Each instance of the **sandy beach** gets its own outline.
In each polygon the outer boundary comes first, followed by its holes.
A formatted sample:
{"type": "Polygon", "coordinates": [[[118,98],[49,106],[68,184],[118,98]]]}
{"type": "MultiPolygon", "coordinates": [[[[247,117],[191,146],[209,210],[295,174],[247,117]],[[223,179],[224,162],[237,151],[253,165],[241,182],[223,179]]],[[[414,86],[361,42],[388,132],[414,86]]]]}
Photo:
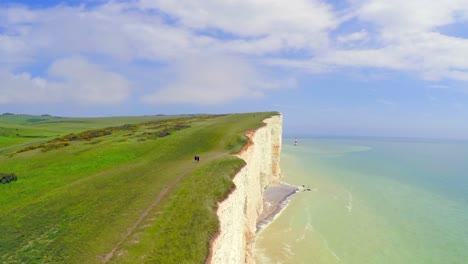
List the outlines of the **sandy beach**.
{"type": "Polygon", "coordinates": [[[286,205],[289,197],[293,195],[298,191],[298,187],[283,183],[273,184],[267,187],[264,192],[263,201],[263,212],[259,216],[257,222],[257,232],[259,231],[274,219],[274,218],[286,205]]]}

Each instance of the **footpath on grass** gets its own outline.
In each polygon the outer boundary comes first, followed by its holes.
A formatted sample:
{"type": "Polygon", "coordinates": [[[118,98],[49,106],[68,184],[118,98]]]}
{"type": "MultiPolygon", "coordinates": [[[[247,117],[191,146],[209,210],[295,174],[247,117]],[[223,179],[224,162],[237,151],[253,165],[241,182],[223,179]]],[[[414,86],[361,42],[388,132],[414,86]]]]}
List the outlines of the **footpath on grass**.
{"type": "Polygon", "coordinates": [[[185,177],[193,173],[197,166],[210,162],[214,160],[223,156],[223,153],[210,153],[203,155],[201,159],[192,162],[194,166],[193,168],[189,168],[189,166],[186,166],[187,168],[184,174],[182,174],[173,182],[167,187],[160,192],[152,204],[147,208],[133,225],[128,230],[122,237],[122,239],[114,246],[112,250],[103,257],[97,257],[102,259],[102,263],[107,263],[113,258],[115,253],[119,250],[119,248],[135,231],[148,216],[150,212],[154,209],[167,194],[171,192],[178,183],[185,177]]]}
{"type": "Polygon", "coordinates": [[[193,263],[202,263],[209,252],[209,241],[219,228],[216,210],[217,202],[223,199],[233,187],[232,177],[245,165],[244,161],[230,155],[238,151],[245,142],[244,131],[261,126],[264,119],[273,113],[251,113],[219,116],[195,115],[149,121],[145,118],[145,123],[119,124],[119,120],[104,121],[114,127],[97,128],[103,126],[92,121],[82,120],[68,124],[68,120],[43,125],[44,129],[59,131],[62,136],[43,142],[36,142],[1,149],[0,158],[0,172],[13,173],[18,176],[18,181],[0,186],[2,209],[0,213],[0,263],[33,263],[40,259],[43,263],[141,263],[146,261],[158,263],[179,263],[183,260],[193,263]],[[194,155],[200,155],[200,163],[193,160],[194,155]],[[65,131],[70,126],[74,131],[65,131]],[[79,130],[80,125],[87,129],[79,130]]]}

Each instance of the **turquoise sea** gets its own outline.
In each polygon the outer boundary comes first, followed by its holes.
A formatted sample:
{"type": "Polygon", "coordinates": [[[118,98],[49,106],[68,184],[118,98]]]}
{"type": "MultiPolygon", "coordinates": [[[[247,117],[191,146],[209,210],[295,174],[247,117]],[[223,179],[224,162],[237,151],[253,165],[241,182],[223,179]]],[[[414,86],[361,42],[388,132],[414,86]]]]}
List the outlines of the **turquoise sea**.
{"type": "Polygon", "coordinates": [[[293,146],[294,139],[284,138],[281,160],[283,180],[288,183],[310,187],[312,191],[303,191],[292,197],[288,205],[274,221],[257,234],[255,254],[258,263],[300,263],[395,264],[468,264],[468,143],[451,141],[386,139],[341,139],[299,138],[299,146],[293,146]]]}

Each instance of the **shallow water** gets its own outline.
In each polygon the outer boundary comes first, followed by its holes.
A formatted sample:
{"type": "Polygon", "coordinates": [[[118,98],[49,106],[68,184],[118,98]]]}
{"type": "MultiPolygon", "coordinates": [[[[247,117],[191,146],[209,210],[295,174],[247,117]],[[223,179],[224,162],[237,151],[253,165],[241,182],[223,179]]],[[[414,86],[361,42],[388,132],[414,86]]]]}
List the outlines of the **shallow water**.
{"type": "Polygon", "coordinates": [[[394,140],[362,140],[300,139],[300,146],[287,145],[292,139],[284,139],[282,158],[283,180],[293,184],[311,186],[311,192],[302,192],[293,197],[289,204],[273,223],[258,234],[256,245],[257,263],[376,263],[381,264],[392,263],[468,263],[468,144],[458,142],[394,140]]]}

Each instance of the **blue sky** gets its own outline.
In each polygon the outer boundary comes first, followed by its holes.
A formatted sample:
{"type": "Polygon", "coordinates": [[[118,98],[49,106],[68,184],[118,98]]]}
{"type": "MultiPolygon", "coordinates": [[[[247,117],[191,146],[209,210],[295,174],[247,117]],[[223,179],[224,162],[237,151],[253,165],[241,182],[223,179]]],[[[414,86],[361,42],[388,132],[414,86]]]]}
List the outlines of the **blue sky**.
{"type": "Polygon", "coordinates": [[[242,0],[230,1],[208,0],[48,1],[1,1],[0,6],[0,112],[41,114],[46,113],[63,116],[91,116],[242,112],[276,110],[284,113],[284,132],[289,135],[380,136],[468,138],[468,6],[468,0],[426,1],[422,0],[336,0],[332,1],[314,0],[242,0]]]}

